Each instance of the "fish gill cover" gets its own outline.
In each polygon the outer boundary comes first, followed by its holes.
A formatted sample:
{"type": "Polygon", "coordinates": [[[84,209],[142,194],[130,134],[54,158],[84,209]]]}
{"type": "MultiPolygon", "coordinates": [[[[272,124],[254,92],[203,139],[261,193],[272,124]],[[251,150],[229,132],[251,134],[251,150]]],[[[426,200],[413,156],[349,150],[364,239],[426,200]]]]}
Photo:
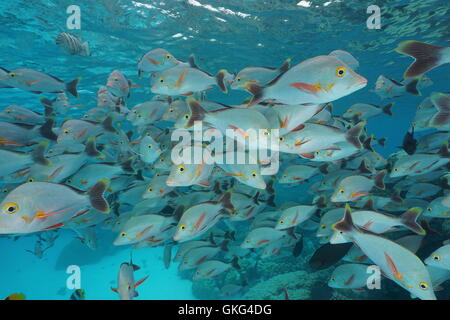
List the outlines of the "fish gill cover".
{"type": "Polygon", "coordinates": [[[0,3],[2,34],[0,50],[0,246],[0,295],[9,300],[38,299],[292,299],[449,299],[450,260],[449,155],[449,114],[450,10],[444,1],[257,0],[85,1],[12,1],[0,3]]]}

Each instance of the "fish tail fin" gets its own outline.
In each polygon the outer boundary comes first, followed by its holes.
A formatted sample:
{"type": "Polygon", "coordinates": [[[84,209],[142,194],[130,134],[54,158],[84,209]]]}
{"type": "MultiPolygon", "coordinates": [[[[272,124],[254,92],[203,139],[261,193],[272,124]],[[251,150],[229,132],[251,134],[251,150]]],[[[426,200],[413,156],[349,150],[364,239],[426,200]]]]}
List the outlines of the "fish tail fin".
{"type": "Polygon", "coordinates": [[[113,125],[113,117],[110,115],[103,120],[101,124],[103,128],[104,129],[109,132],[114,133],[116,133],[116,130],[113,125]]]}
{"type": "Polygon", "coordinates": [[[136,173],[135,169],[133,167],[133,163],[135,159],[135,156],[132,156],[120,164],[123,171],[129,173],[136,173]]]}
{"type": "Polygon", "coordinates": [[[286,59],[282,65],[281,65],[279,69],[280,73],[284,73],[289,70],[290,66],[291,59],[289,58],[287,59],[286,59]]]}
{"type": "Polygon", "coordinates": [[[387,170],[383,170],[378,173],[377,174],[374,179],[374,183],[376,187],[382,190],[386,189],[385,188],[384,179],[387,173],[387,170]]]}
{"type": "Polygon", "coordinates": [[[254,96],[253,97],[248,104],[248,107],[250,107],[256,104],[262,100],[263,100],[265,87],[257,84],[255,83],[250,82],[246,84],[245,85],[245,89],[250,93],[254,96]]]}
{"type": "Polygon", "coordinates": [[[448,150],[448,143],[447,141],[442,144],[438,153],[440,157],[445,158],[450,158],[450,154],[448,150]]]}
{"type": "Polygon", "coordinates": [[[323,196],[320,196],[312,203],[319,208],[326,208],[327,206],[326,197],[322,195],[323,196]]]}
{"type": "Polygon", "coordinates": [[[201,106],[198,101],[194,99],[188,98],[187,103],[191,111],[191,115],[189,120],[186,126],[188,128],[192,127],[196,121],[201,121],[204,119],[206,112],[201,106]]]}
{"type": "Polygon", "coordinates": [[[399,190],[394,190],[391,195],[390,199],[394,202],[397,203],[401,203],[399,204],[403,203],[404,200],[403,199],[401,196],[401,191],[399,190]]]}
{"type": "Polygon", "coordinates": [[[39,128],[39,131],[42,137],[43,137],[50,140],[55,141],[57,140],[57,136],[53,131],[54,119],[52,118],[48,118],[44,124],[39,128]]]}
{"type": "Polygon", "coordinates": [[[266,203],[267,205],[273,207],[277,207],[276,203],[275,202],[275,195],[273,195],[275,194],[271,195],[268,199],[266,203]]]}
{"type": "Polygon", "coordinates": [[[368,174],[372,173],[367,167],[366,161],[364,160],[362,160],[358,168],[359,172],[362,173],[368,173],[368,174]]]}
{"type": "Polygon", "coordinates": [[[351,143],[354,146],[358,149],[362,149],[362,146],[359,137],[365,125],[365,121],[361,121],[347,131],[345,135],[347,142],[351,143]]]}
{"type": "Polygon", "coordinates": [[[229,250],[228,246],[229,242],[228,238],[227,240],[226,238],[220,245],[220,249],[223,251],[228,252],[229,250]]]}
{"type": "Polygon", "coordinates": [[[414,208],[410,208],[399,217],[400,222],[407,228],[412,231],[420,235],[424,235],[427,233],[417,221],[418,218],[422,212],[421,208],[416,207],[414,208]]]}
{"type": "Polygon", "coordinates": [[[78,94],[77,87],[78,84],[81,79],[81,77],[79,77],[75,79],[66,84],[66,88],[68,92],[72,94],[74,97],[78,98],[78,94]]]}
{"type": "Polygon", "coordinates": [[[382,138],[381,138],[377,140],[378,144],[384,147],[387,139],[388,138],[384,137],[382,138]]]}
{"type": "Polygon", "coordinates": [[[86,143],[84,152],[86,153],[88,157],[99,158],[104,159],[105,157],[105,155],[99,151],[97,150],[96,145],[95,136],[90,136],[92,137],[89,137],[86,143]]]}
{"type": "Polygon", "coordinates": [[[46,159],[44,154],[46,149],[49,145],[50,144],[46,141],[43,141],[38,144],[38,146],[33,150],[32,154],[32,158],[34,161],[35,162],[41,165],[48,166],[52,165],[51,164],[51,162],[47,159],[46,159]]]}
{"type": "Polygon", "coordinates": [[[370,151],[371,152],[375,152],[372,146],[373,138],[374,140],[374,135],[369,136],[367,139],[364,140],[363,144],[363,148],[370,151]]]}
{"type": "Polygon", "coordinates": [[[345,232],[350,232],[355,229],[355,228],[351,215],[351,209],[348,203],[347,203],[345,207],[345,211],[344,216],[342,220],[334,224],[332,228],[335,230],[345,232]]]}
{"type": "Polygon", "coordinates": [[[414,78],[423,74],[432,69],[440,64],[440,51],[445,47],[437,46],[417,41],[413,41],[405,41],[400,43],[396,49],[397,52],[415,58],[415,61],[409,66],[404,75],[404,78],[414,78]]]}
{"type": "Polygon", "coordinates": [[[439,127],[448,124],[450,121],[450,99],[447,94],[439,93],[433,93],[432,96],[432,100],[433,104],[438,110],[438,111],[433,117],[431,121],[431,125],[434,126],[439,127]]]}
{"type": "Polygon", "coordinates": [[[415,78],[407,84],[405,90],[409,93],[416,96],[421,96],[421,94],[418,89],[417,86],[419,82],[420,78],[415,78]]]}
{"type": "Polygon", "coordinates": [[[85,56],[91,56],[91,54],[89,44],[88,42],[84,42],[82,45],[85,56]]]}
{"type": "Polygon", "coordinates": [[[220,199],[219,201],[225,209],[227,209],[233,211],[234,209],[234,207],[231,201],[231,191],[229,192],[227,191],[220,199]]]}
{"type": "Polygon", "coordinates": [[[110,182],[108,179],[102,179],[94,185],[88,192],[89,199],[91,204],[94,209],[103,213],[107,214],[110,212],[110,208],[108,202],[104,199],[103,194],[109,186],[110,182]]]}
{"type": "Polygon", "coordinates": [[[174,211],[172,215],[173,219],[177,222],[180,221],[181,218],[184,212],[184,205],[179,205],[174,211]]]}
{"type": "Polygon", "coordinates": [[[216,82],[222,92],[226,94],[227,92],[228,94],[228,90],[225,84],[224,80],[227,73],[227,71],[223,69],[224,70],[220,70],[215,76],[216,82]]]}
{"type": "Polygon", "coordinates": [[[390,116],[393,116],[392,109],[391,111],[392,107],[396,104],[394,103],[390,103],[388,104],[382,108],[382,111],[386,114],[390,116]]]}
{"type": "Polygon", "coordinates": [[[232,267],[237,270],[240,270],[241,268],[241,266],[239,264],[239,259],[237,255],[234,255],[232,260],[231,263],[232,267]]]}

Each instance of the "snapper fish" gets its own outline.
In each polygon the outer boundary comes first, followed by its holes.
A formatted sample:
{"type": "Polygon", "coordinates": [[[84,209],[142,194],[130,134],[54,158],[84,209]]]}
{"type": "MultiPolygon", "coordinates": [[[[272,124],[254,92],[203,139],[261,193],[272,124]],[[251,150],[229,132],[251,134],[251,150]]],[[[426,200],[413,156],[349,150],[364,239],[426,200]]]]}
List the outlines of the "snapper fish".
{"type": "Polygon", "coordinates": [[[10,192],[3,200],[0,204],[0,234],[24,234],[59,228],[63,226],[66,221],[86,213],[92,208],[104,213],[109,213],[109,207],[108,203],[102,196],[108,186],[109,181],[105,179],[100,181],[87,192],[76,191],[68,186],[59,184],[44,182],[29,182],[21,185],[10,192]]]}
{"type": "Polygon", "coordinates": [[[45,151],[49,144],[48,142],[41,142],[31,153],[29,152],[12,151],[4,149],[0,149],[0,175],[5,176],[25,168],[30,165],[37,164],[44,166],[50,166],[51,162],[44,155],[45,151]]]}
{"type": "Polygon", "coordinates": [[[90,56],[91,54],[89,47],[89,43],[87,42],[82,43],[82,41],[76,36],[69,33],[64,32],[57,35],[55,42],[57,46],[59,46],[66,54],[73,55],[86,56],[90,56]]]}
{"type": "Polygon", "coordinates": [[[178,60],[165,49],[156,48],[149,51],[142,56],[138,61],[138,76],[140,80],[142,73],[149,73],[160,72],[171,68],[176,66],[182,62],[178,60]]]}
{"type": "Polygon", "coordinates": [[[350,143],[357,149],[362,149],[362,145],[359,139],[360,134],[366,123],[362,121],[347,131],[343,131],[335,127],[321,124],[309,123],[302,124],[296,131],[293,131],[284,136],[279,136],[279,151],[287,153],[293,153],[303,155],[308,158],[309,154],[318,150],[331,149],[336,149],[335,144],[346,141],[350,143]]]}
{"type": "Polygon", "coordinates": [[[317,206],[309,205],[300,205],[294,206],[289,208],[282,211],[277,223],[275,227],[276,230],[283,230],[294,227],[304,222],[310,218],[317,210],[317,206]]]}
{"type": "Polygon", "coordinates": [[[403,96],[405,92],[417,96],[421,95],[417,87],[424,87],[428,86],[432,84],[431,80],[425,76],[421,78],[415,79],[410,80],[404,83],[395,80],[384,75],[380,75],[376,81],[374,90],[369,90],[375,93],[382,99],[396,98],[403,96]]]}
{"type": "Polygon", "coordinates": [[[217,201],[208,201],[191,206],[185,211],[183,213],[178,223],[173,239],[178,242],[184,242],[198,237],[212,228],[223,217],[229,215],[229,212],[234,209],[233,205],[230,201],[231,193],[227,192],[217,201]]]}
{"type": "MultiPolygon", "coordinates": [[[[46,118],[42,115],[27,108],[15,105],[10,105],[5,108],[0,114],[0,118],[8,120],[15,123],[20,123],[34,125],[43,124],[46,122],[46,118]]],[[[50,110],[46,110],[46,114],[50,112],[50,110]]]]}
{"type": "Polygon", "coordinates": [[[77,87],[78,83],[81,78],[77,78],[67,83],[53,76],[36,70],[28,69],[15,69],[17,70],[8,71],[4,77],[0,78],[1,82],[12,88],[16,88],[36,94],[47,93],[63,93],[66,91],[70,93],[75,97],[78,97],[77,87]]]}
{"type": "Polygon", "coordinates": [[[388,171],[384,170],[376,174],[373,178],[360,175],[354,175],[343,178],[338,184],[334,192],[331,197],[332,202],[341,202],[354,201],[364,196],[367,196],[374,186],[382,190],[386,189],[383,181],[388,171]]]}
{"type": "Polygon", "coordinates": [[[445,165],[450,162],[450,154],[447,147],[447,141],[441,147],[437,153],[416,153],[412,155],[408,155],[402,156],[395,162],[392,169],[390,173],[390,178],[395,178],[405,176],[413,176],[424,175],[435,170],[445,165]]]}
{"type": "Polygon", "coordinates": [[[122,72],[118,70],[113,70],[115,71],[112,71],[107,80],[106,89],[115,97],[124,99],[130,97],[130,88],[137,87],[141,87],[138,85],[133,85],[131,84],[131,80],[127,80],[122,72]]]}
{"type": "Polygon", "coordinates": [[[334,269],[332,274],[328,282],[328,286],[333,288],[344,289],[359,289],[367,287],[368,277],[371,275],[368,272],[369,265],[354,263],[356,264],[344,264],[339,266],[334,269]]]}
{"type": "Polygon", "coordinates": [[[179,65],[164,71],[158,73],[158,77],[153,82],[151,89],[152,93],[172,96],[181,95],[187,96],[199,92],[211,89],[215,85],[217,85],[223,93],[227,93],[227,88],[224,81],[225,77],[228,73],[224,70],[221,70],[214,76],[202,70],[197,67],[187,66],[183,64],[179,64],[179,65]]]}
{"type": "Polygon", "coordinates": [[[178,270],[181,271],[186,270],[193,269],[199,266],[206,261],[214,257],[221,252],[228,250],[227,247],[228,240],[225,240],[220,246],[216,246],[212,245],[208,246],[204,246],[193,248],[186,253],[183,258],[179,265],[178,270]]]}
{"type": "Polygon", "coordinates": [[[122,263],[120,266],[117,282],[118,284],[117,288],[111,288],[112,291],[118,294],[121,300],[131,300],[134,298],[138,297],[138,293],[136,290],[137,287],[141,285],[144,281],[148,279],[149,275],[136,282],[134,278],[134,272],[140,270],[140,267],[132,263],[132,257],[129,263],[127,262],[122,263]]]}
{"type": "Polygon", "coordinates": [[[366,119],[380,115],[384,113],[390,116],[393,116],[391,109],[394,103],[390,103],[383,107],[371,104],[365,103],[358,103],[353,105],[348,109],[346,111],[343,115],[343,119],[366,119]]]}
{"type": "Polygon", "coordinates": [[[193,277],[193,280],[204,279],[212,279],[216,278],[225,272],[233,268],[239,271],[241,268],[238,262],[238,258],[239,257],[235,256],[232,261],[228,263],[218,260],[211,260],[204,262],[197,268],[193,277]]]}
{"type": "Polygon", "coordinates": [[[270,244],[279,240],[287,235],[286,231],[282,230],[277,230],[273,228],[267,227],[260,227],[250,231],[248,235],[245,238],[241,245],[241,248],[249,249],[252,248],[258,248],[266,246],[270,244]]]}
{"type": "MultiPolygon", "coordinates": [[[[378,266],[382,269],[383,274],[403,288],[410,292],[413,296],[423,300],[436,300],[430,276],[427,269],[421,260],[412,252],[395,242],[363,230],[354,225],[349,205],[347,203],[343,220],[335,224],[333,227],[342,238],[342,236],[350,238],[352,242],[360,248],[364,254],[378,266]]],[[[330,243],[339,243],[339,236],[331,239],[330,243]]]]}
{"type": "Polygon", "coordinates": [[[257,66],[253,66],[247,67],[238,72],[238,73],[230,84],[230,87],[235,90],[245,90],[245,86],[249,83],[253,83],[261,85],[265,85],[270,82],[281,74],[285,73],[289,68],[290,59],[288,59],[278,68],[263,67],[257,66]]]}
{"type": "Polygon", "coordinates": [[[303,164],[293,165],[286,168],[282,173],[281,178],[277,182],[283,184],[294,183],[301,183],[315,176],[319,173],[319,168],[314,166],[303,164]]]}
{"type": "Polygon", "coordinates": [[[263,100],[275,100],[280,103],[291,105],[300,104],[319,104],[331,102],[366,87],[367,80],[353,71],[349,66],[334,56],[319,56],[304,61],[291,68],[270,83],[266,87],[253,83],[248,83],[245,88],[254,96],[248,105],[251,106],[263,100]]]}

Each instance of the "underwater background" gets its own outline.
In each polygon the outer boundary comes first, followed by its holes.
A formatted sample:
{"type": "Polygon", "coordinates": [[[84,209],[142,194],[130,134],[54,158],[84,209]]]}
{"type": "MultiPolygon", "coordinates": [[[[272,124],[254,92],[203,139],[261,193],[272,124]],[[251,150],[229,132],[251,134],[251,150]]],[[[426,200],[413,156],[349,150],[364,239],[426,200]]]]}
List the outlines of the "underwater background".
{"type": "MultiPolygon", "coordinates": [[[[70,99],[72,103],[95,107],[97,91],[114,69],[120,69],[129,80],[143,87],[134,88],[127,102],[130,107],[152,98],[147,78],[137,79],[137,59],[152,48],[164,48],[180,60],[186,60],[192,53],[201,69],[214,73],[222,68],[234,73],[249,65],[279,67],[287,57],[294,63],[339,49],[350,52],[361,63],[358,73],[368,80],[367,87],[333,103],[333,114],[340,115],[352,104],[362,102],[383,106],[394,101],[393,116],[383,114],[368,123],[367,131],[379,138],[387,138],[385,147],[374,146],[377,152],[386,157],[398,150],[414,116],[418,104],[433,91],[449,92],[449,66],[432,70],[427,75],[433,82],[433,86],[421,89],[421,97],[406,94],[399,98],[382,100],[370,90],[374,88],[377,77],[381,74],[400,80],[411,59],[393,51],[398,43],[405,40],[414,40],[443,45],[450,39],[450,8],[447,0],[377,1],[326,0],[297,1],[283,0],[183,0],[145,1],[105,0],[91,1],[12,0],[0,2],[0,21],[1,27],[0,66],[7,69],[32,68],[68,80],[82,76],[78,89],[80,97],[70,99]],[[66,55],[55,44],[55,37],[62,32],[70,32],[89,42],[92,55],[88,57],[66,55]],[[66,30],[67,7],[74,4],[81,8],[81,30],[66,30]],[[381,30],[368,29],[366,8],[373,3],[381,8],[381,30]]],[[[34,233],[17,238],[0,236],[0,299],[18,291],[24,293],[28,299],[68,299],[73,291],[66,288],[68,265],[79,265],[82,273],[81,287],[86,291],[86,299],[117,299],[117,295],[109,289],[116,284],[120,264],[129,260],[131,248],[112,246],[115,234],[98,225],[96,229],[97,249],[92,250],[79,241],[73,231],[57,230],[59,237],[40,259],[25,250],[33,250],[37,237],[34,233]]],[[[241,261],[248,284],[243,292],[233,297],[237,299],[284,299],[284,288],[290,286],[290,299],[409,299],[409,293],[386,280],[387,289],[361,292],[334,290],[325,285],[334,267],[318,271],[310,268],[307,261],[320,245],[312,230],[305,234],[305,247],[300,257],[293,257],[289,252],[257,261],[241,261]]],[[[192,281],[191,276],[178,272],[176,263],[167,268],[163,265],[164,247],[133,249],[133,262],[141,267],[136,278],[151,275],[139,288],[139,299],[220,299],[218,287],[235,282],[238,276],[234,270],[217,280],[192,281]]],[[[0,107],[20,105],[42,113],[43,108],[36,95],[15,89],[0,89],[0,107]]],[[[276,203],[311,201],[312,196],[306,192],[308,185],[292,187],[276,184],[276,203]]],[[[241,103],[249,94],[241,91],[230,91],[226,96],[216,89],[208,93],[208,99],[230,105],[241,103]]],[[[87,107],[71,109],[70,118],[81,118],[87,107]]],[[[450,286],[444,284],[444,289],[438,293],[440,299],[450,299],[450,286]]]]}

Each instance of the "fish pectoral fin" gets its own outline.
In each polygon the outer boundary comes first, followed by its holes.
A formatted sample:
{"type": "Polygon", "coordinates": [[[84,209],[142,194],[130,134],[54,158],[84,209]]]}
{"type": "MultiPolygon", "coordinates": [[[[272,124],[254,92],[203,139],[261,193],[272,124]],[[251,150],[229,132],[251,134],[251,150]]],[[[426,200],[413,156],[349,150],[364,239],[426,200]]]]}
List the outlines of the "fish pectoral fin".
{"type": "Polygon", "coordinates": [[[118,293],[118,289],[116,288],[111,287],[111,290],[116,293],[118,293]]]}
{"type": "Polygon", "coordinates": [[[135,283],[134,288],[136,288],[140,285],[146,280],[148,279],[149,275],[147,275],[147,276],[143,278],[135,283]]]}

